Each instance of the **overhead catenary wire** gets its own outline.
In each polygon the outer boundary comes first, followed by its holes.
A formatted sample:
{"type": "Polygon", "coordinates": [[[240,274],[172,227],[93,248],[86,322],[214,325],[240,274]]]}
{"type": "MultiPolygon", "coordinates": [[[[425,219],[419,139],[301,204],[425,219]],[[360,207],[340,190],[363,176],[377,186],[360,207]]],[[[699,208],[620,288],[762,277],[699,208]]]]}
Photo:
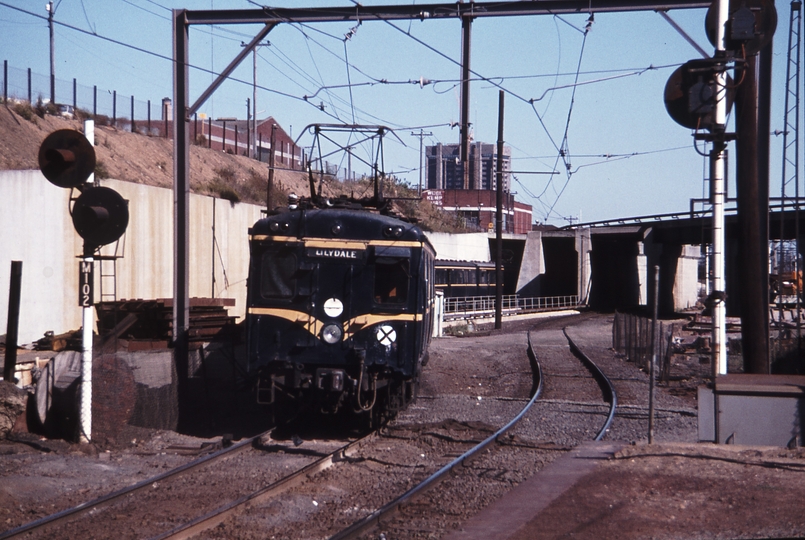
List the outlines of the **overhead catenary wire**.
{"type": "MultiPolygon", "coordinates": [[[[54,19],[54,24],[127,48],[142,53],[173,63],[173,58],[153,51],[93,32],[54,19]]],[[[302,97],[284,92],[260,85],[257,88],[280,96],[315,105],[309,102],[302,97]]],[[[0,5],[26,14],[40,19],[47,20],[47,17],[29,11],[9,4],[5,2],[0,1],[0,5]]],[[[220,74],[213,70],[189,63],[189,67],[203,73],[215,76],[220,74]]],[[[230,75],[229,80],[252,87],[254,83],[231,76],[230,75]]],[[[320,109],[324,113],[331,118],[341,121],[337,116],[322,109],[320,109]]]]}
{"type": "MultiPolygon", "coordinates": [[[[587,36],[594,20],[594,14],[590,12],[583,34],[583,40],[578,62],[571,100],[563,140],[562,147],[557,146],[539,114],[533,104],[533,100],[527,99],[487,77],[481,75],[473,70],[468,71],[519,100],[529,103],[532,107],[539,121],[558,153],[557,161],[561,158],[565,163],[568,174],[566,182],[549,208],[545,218],[549,218],[567,186],[572,176],[569,161],[565,158],[566,154],[567,136],[575,92],[578,82],[583,54],[587,36]]],[[[440,51],[389,21],[379,16],[375,17],[442,57],[457,65],[462,65],[459,61],[440,51]]],[[[543,195],[552,183],[552,177],[543,191],[543,195]]],[[[351,0],[356,4],[356,0],[351,0]]]]}
{"type": "MultiPolygon", "coordinates": [[[[171,21],[169,16],[159,14],[143,7],[129,0],[120,0],[120,1],[133,7],[167,21],[171,21]]],[[[164,7],[163,5],[159,7],[164,7]]],[[[169,9],[165,8],[169,11],[169,9]]]]}
{"type": "MultiPolygon", "coordinates": [[[[290,98],[297,101],[318,93],[324,90],[335,90],[342,88],[349,90],[350,96],[348,101],[339,100],[338,95],[344,96],[346,92],[333,92],[330,97],[326,100],[329,104],[326,110],[322,110],[317,104],[312,102],[308,98],[309,104],[317,108],[328,116],[335,119],[342,119],[349,113],[353,119],[353,124],[357,120],[359,116],[366,114],[366,111],[360,112],[356,98],[361,95],[360,93],[352,94],[353,87],[357,88],[359,85],[365,87],[372,87],[371,83],[367,81],[353,81],[355,73],[362,73],[363,76],[372,78],[366,71],[361,71],[359,67],[349,61],[347,47],[345,46],[344,54],[342,60],[347,67],[346,72],[349,78],[347,85],[327,85],[322,83],[330,82],[325,79],[323,75],[320,77],[320,81],[315,85],[319,87],[301,97],[291,92],[285,92],[274,89],[278,87],[274,84],[270,89],[264,85],[258,87],[262,90],[273,93],[280,96],[290,98]],[[345,103],[348,107],[347,109],[339,103],[345,103]]],[[[517,79],[523,79],[556,76],[558,74],[533,74],[529,75],[520,75],[504,76],[496,75],[495,77],[473,76],[472,80],[486,81],[498,87],[502,85],[506,86],[505,82],[517,79]]],[[[577,70],[577,79],[573,84],[563,85],[556,85],[546,91],[548,92],[601,82],[612,79],[606,78],[582,81],[578,79],[578,74],[589,73],[596,73],[595,71],[585,72],[577,70]]],[[[319,30],[309,25],[305,25],[289,21],[289,27],[298,28],[302,33],[306,30],[312,30],[337,40],[338,37],[319,30]]],[[[594,163],[578,164],[570,168],[571,174],[577,172],[580,168],[607,163],[613,161],[615,157],[607,157],[594,163]]],[[[401,85],[406,84],[416,83],[416,81],[408,80],[403,80],[395,81],[380,79],[374,79],[379,84],[397,84],[401,85]]],[[[91,32],[60,23],[56,23],[69,28],[103,39],[105,37],[91,32]]],[[[378,123],[392,126],[396,129],[401,129],[397,123],[378,118],[378,123]]],[[[143,50],[135,46],[130,46],[125,43],[110,39],[109,41],[138,50],[142,52],[151,54],[150,51],[143,50]]],[[[616,73],[615,78],[632,76],[641,74],[637,70],[630,73],[616,73]]],[[[215,70],[201,68],[197,66],[190,66],[195,70],[213,74],[215,70]]],[[[449,83],[448,79],[440,80],[435,79],[430,81],[426,80],[426,84],[440,83],[442,82],[449,83]]],[[[216,28],[216,36],[225,39],[231,39],[228,37],[219,35],[218,30],[228,31],[224,28],[212,27],[210,28],[216,28]]],[[[577,30],[579,30],[569,22],[561,18],[558,22],[572,27],[577,30]]],[[[238,82],[251,86],[251,81],[241,81],[236,78],[231,78],[234,82],[238,82]]],[[[411,32],[390,24],[404,34],[409,36],[411,32]]],[[[173,59],[154,53],[154,56],[170,61],[173,59]]],[[[149,3],[160,8],[169,10],[155,2],[149,1],[149,3]]],[[[523,99],[519,96],[503,88],[508,93],[517,99],[523,99]]],[[[660,69],[650,66],[647,68],[641,68],[642,72],[652,69],[660,69]]],[[[321,55],[316,55],[309,50],[309,55],[316,56],[318,60],[321,60],[321,55]]],[[[322,47],[330,54],[336,54],[326,47],[322,47]]],[[[559,201],[559,197],[553,201],[552,208],[559,201]]],[[[136,5],[130,0],[121,0],[129,4],[136,5]]],[[[540,119],[540,123],[543,124],[546,134],[548,131],[547,127],[540,119]]],[[[320,46],[316,40],[312,40],[311,47],[315,42],[317,47],[320,46]]],[[[544,92],[541,97],[532,99],[543,99],[546,95],[544,92]]],[[[578,159],[580,156],[573,155],[573,158],[578,159]]],[[[570,156],[568,152],[566,155],[569,160],[570,156]]],[[[250,2],[256,5],[261,5],[255,2],[250,2]]],[[[313,32],[307,31],[308,36],[313,32]]],[[[571,75],[562,73],[561,76],[571,75]]],[[[606,70],[616,72],[620,70],[606,70]]],[[[41,20],[45,17],[39,17],[41,20]]],[[[355,52],[353,48],[353,57],[355,52]]],[[[450,60],[456,63],[456,60],[450,60]]]]}
{"type": "MultiPolygon", "coordinates": [[[[573,83],[546,90],[539,98],[527,99],[504,87],[491,78],[483,76],[472,70],[469,71],[481,80],[487,82],[520,100],[530,104],[536,115],[540,124],[557,152],[556,164],[561,159],[564,163],[567,174],[566,180],[553,202],[549,206],[539,199],[544,195],[552,184],[553,178],[551,177],[540,195],[536,198],[543,207],[547,207],[544,219],[549,219],[556,205],[560,199],[575,172],[584,166],[590,166],[594,164],[580,166],[573,170],[567,146],[567,140],[576,90],[580,86],[600,82],[604,82],[629,76],[636,76],[655,69],[653,65],[633,72],[580,83],[581,65],[588,34],[594,20],[594,16],[591,11],[584,29],[579,31],[583,34],[583,39],[573,83]],[[572,88],[571,102],[569,107],[561,146],[556,144],[541,116],[536,109],[534,103],[543,99],[548,92],[563,88],[572,88]]],[[[433,52],[460,66],[460,62],[447,55],[389,21],[378,16],[379,19],[433,52]]],[[[608,159],[598,163],[606,163],[613,160],[608,159]]],[[[563,23],[570,24],[562,18],[563,23]]]]}
{"type": "MultiPolygon", "coordinates": [[[[567,187],[574,173],[571,167],[571,162],[569,157],[568,136],[572,113],[575,102],[576,86],[574,86],[572,92],[564,131],[562,144],[557,159],[557,163],[560,157],[565,164],[566,172],[566,180],[564,184],[551,205],[546,215],[546,219],[552,214],[553,210],[567,187]]],[[[585,47],[590,28],[593,21],[593,15],[590,14],[581,45],[577,67],[577,73],[580,72],[584,55],[585,47]]],[[[548,186],[553,182],[553,176],[548,180],[548,186]]],[[[578,74],[575,80],[578,83],[578,74]]]]}

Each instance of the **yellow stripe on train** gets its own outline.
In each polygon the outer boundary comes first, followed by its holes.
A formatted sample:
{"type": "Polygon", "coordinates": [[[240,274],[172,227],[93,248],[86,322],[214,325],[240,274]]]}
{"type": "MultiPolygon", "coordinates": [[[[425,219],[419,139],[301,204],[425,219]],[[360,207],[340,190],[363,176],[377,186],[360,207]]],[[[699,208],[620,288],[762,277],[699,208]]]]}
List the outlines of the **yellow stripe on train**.
{"type": "MultiPolygon", "coordinates": [[[[388,322],[418,322],[422,320],[422,314],[374,314],[368,313],[354,317],[343,324],[344,330],[344,341],[350,339],[354,334],[367,327],[388,322]]],[[[281,308],[250,307],[247,312],[251,315],[261,315],[277,317],[299,325],[313,335],[317,336],[319,328],[328,323],[320,320],[304,312],[281,308]]]]}

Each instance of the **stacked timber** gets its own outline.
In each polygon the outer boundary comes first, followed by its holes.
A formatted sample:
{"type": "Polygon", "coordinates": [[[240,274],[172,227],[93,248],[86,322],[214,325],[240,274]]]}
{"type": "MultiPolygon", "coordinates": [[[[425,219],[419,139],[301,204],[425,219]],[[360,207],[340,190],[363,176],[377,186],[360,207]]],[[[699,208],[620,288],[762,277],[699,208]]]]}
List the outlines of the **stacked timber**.
{"type": "MultiPolygon", "coordinates": [[[[99,334],[103,336],[111,331],[128,315],[134,315],[136,320],[126,331],[122,338],[136,340],[170,340],[172,335],[173,317],[173,299],[155,299],[153,300],[124,300],[113,302],[103,302],[96,305],[99,334]]],[[[234,336],[236,317],[228,315],[227,308],[235,306],[235,300],[226,298],[190,298],[190,317],[189,340],[197,342],[205,342],[230,339],[234,336]]]]}

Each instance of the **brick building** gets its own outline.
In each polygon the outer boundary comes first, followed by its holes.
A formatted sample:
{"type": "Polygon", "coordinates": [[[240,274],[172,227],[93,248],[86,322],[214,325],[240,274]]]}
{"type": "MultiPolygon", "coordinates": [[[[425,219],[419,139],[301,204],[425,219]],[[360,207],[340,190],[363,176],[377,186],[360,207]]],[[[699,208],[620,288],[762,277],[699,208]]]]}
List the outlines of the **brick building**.
{"type": "MultiPolygon", "coordinates": [[[[425,190],[422,195],[430,202],[446,211],[455,212],[462,218],[468,227],[490,232],[495,232],[496,214],[496,191],[490,190],[465,190],[452,189],[448,190],[425,190]]],[[[503,232],[518,234],[526,234],[531,230],[532,212],[532,207],[516,201],[512,193],[504,193],[503,207],[504,223],[503,232]]]]}
{"type": "MultiPolygon", "coordinates": [[[[305,164],[303,152],[272,116],[256,122],[256,132],[253,142],[249,121],[232,118],[207,119],[202,115],[197,115],[189,121],[190,140],[211,148],[238,155],[251,156],[253,147],[257,149],[255,158],[263,162],[269,162],[271,147],[271,136],[274,131],[275,159],[275,167],[301,170],[305,164]]],[[[173,138],[173,131],[171,99],[165,98],[162,105],[162,120],[150,122],[150,135],[173,138]]],[[[142,126],[146,123],[141,121],[137,124],[142,126]]]]}

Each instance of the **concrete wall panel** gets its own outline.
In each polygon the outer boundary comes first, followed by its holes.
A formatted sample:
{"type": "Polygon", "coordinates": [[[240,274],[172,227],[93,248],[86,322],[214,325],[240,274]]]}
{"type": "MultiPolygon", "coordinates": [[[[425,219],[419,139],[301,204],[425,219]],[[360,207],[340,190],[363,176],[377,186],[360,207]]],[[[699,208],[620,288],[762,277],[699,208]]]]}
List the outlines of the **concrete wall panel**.
{"type": "Polygon", "coordinates": [[[426,232],[427,237],[436,250],[436,256],[438,260],[461,260],[470,261],[489,262],[491,258],[489,244],[489,235],[484,233],[450,234],[448,233],[426,232]]]}
{"type": "Polygon", "coordinates": [[[45,331],[62,329],[63,313],[75,305],[75,313],[69,324],[80,324],[77,287],[78,273],[76,254],[80,253],[80,241],[75,233],[68,211],[69,191],[52,186],[38,171],[0,171],[0,334],[6,334],[11,260],[23,261],[19,329],[19,342],[24,343],[42,337],[45,331]],[[34,334],[28,331],[32,326],[39,328],[34,334]]]}
{"type": "Polygon", "coordinates": [[[701,251],[699,246],[683,246],[681,256],[678,262],[673,291],[674,305],[675,312],[677,312],[696,307],[698,302],[699,288],[698,275],[699,261],[701,258],[701,251]]]}
{"type": "MultiPolygon", "coordinates": [[[[81,312],[78,306],[78,256],[82,253],[83,241],[75,232],[69,213],[70,191],[53,186],[37,171],[1,171],[0,176],[0,334],[5,334],[8,311],[8,287],[12,260],[23,260],[22,295],[18,343],[29,343],[40,338],[48,329],[58,333],[81,328],[81,312]]],[[[173,190],[105,179],[102,184],[119,192],[129,203],[129,225],[119,244],[104,246],[102,255],[123,254],[116,267],[117,299],[138,299],[169,298],[173,296],[173,190]]],[[[248,272],[248,228],[261,217],[261,206],[240,203],[235,204],[205,196],[191,195],[190,296],[215,297],[236,298],[236,306],[229,312],[242,318],[245,312],[246,280],[248,272]],[[213,211],[215,218],[215,246],[213,242],[213,211]],[[215,269],[215,288],[212,281],[213,265],[215,269]]],[[[96,262],[95,273],[96,301],[100,301],[101,263],[96,262]]],[[[112,280],[104,280],[105,293],[111,290],[112,280]]],[[[111,266],[104,266],[104,273],[111,273],[111,266]]]]}
{"type": "MultiPolygon", "coordinates": [[[[173,297],[173,208],[172,191],[164,188],[155,188],[139,184],[109,180],[102,184],[117,191],[128,201],[130,217],[126,232],[120,241],[119,245],[111,244],[102,249],[103,255],[113,255],[116,247],[119,255],[124,255],[117,262],[117,299],[149,299],[173,297]]],[[[96,288],[100,282],[100,263],[96,263],[96,288]]],[[[105,292],[111,289],[111,280],[105,280],[104,285],[105,292]]],[[[104,273],[110,272],[109,263],[104,262],[104,273]]]]}

